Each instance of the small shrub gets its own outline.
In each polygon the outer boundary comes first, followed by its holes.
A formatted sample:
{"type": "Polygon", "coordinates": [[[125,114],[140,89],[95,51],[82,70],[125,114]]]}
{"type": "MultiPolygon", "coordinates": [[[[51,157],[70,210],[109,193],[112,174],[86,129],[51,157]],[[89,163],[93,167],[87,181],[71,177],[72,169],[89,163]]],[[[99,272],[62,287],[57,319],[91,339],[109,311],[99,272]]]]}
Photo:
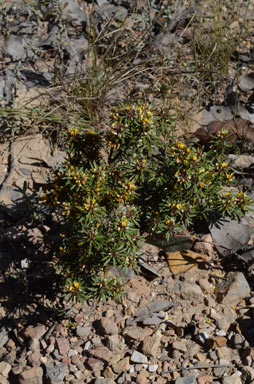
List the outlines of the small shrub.
{"type": "Polygon", "coordinates": [[[148,104],[140,105],[123,105],[112,110],[110,128],[106,131],[70,128],[66,135],[67,160],[55,173],[55,178],[51,189],[44,194],[42,198],[48,207],[58,214],[62,224],[61,243],[57,256],[58,262],[67,278],[65,288],[69,298],[78,300],[90,297],[101,298],[121,296],[123,289],[120,280],[109,275],[110,267],[136,267],[138,252],[146,236],[153,234],[163,234],[168,238],[184,229],[191,230],[194,220],[208,217],[215,212],[220,216],[239,216],[243,213],[250,201],[245,193],[223,192],[223,187],[231,184],[234,177],[230,170],[230,166],[225,160],[225,151],[227,147],[226,132],[221,132],[208,151],[197,145],[188,145],[174,138],[174,119],[163,120],[153,114],[148,104]]]}

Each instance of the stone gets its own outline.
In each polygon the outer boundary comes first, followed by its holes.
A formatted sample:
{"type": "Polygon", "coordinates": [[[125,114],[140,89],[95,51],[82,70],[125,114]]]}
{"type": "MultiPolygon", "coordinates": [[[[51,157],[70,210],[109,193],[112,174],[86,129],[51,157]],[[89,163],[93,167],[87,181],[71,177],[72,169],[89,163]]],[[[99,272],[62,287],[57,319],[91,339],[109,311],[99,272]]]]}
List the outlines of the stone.
{"type": "Polygon", "coordinates": [[[62,7],[62,10],[63,16],[66,20],[71,21],[74,25],[78,26],[84,24],[86,21],[84,9],[75,1],[73,0],[60,0],[59,3],[62,7]]]}
{"type": "Polygon", "coordinates": [[[187,352],[187,348],[185,342],[183,341],[174,341],[172,344],[172,348],[173,350],[177,350],[181,352],[187,352]]]}
{"type": "Polygon", "coordinates": [[[116,351],[119,347],[120,343],[119,339],[119,335],[117,334],[109,336],[108,336],[106,340],[106,344],[108,348],[112,351],[116,351]]]}
{"type": "Polygon", "coordinates": [[[152,373],[156,372],[159,366],[157,365],[159,364],[152,364],[148,366],[148,371],[152,373]]]}
{"type": "Polygon", "coordinates": [[[24,333],[26,337],[34,338],[39,339],[43,336],[46,332],[47,331],[45,326],[43,325],[40,325],[36,326],[30,326],[26,329],[24,333]]]}
{"type": "Polygon", "coordinates": [[[214,252],[213,245],[213,240],[211,234],[206,234],[201,237],[201,239],[194,244],[193,250],[197,252],[206,254],[210,256],[212,256],[214,252]]]}
{"type": "Polygon", "coordinates": [[[113,371],[110,367],[108,367],[104,370],[103,375],[105,378],[109,378],[114,379],[115,375],[113,371]]]}
{"type": "Polygon", "coordinates": [[[9,373],[11,369],[11,365],[4,361],[3,361],[1,362],[0,363],[0,372],[4,377],[8,377],[9,373]]]}
{"type": "Polygon", "coordinates": [[[148,382],[148,378],[141,372],[137,375],[136,379],[136,383],[139,384],[147,384],[148,382]]]}
{"type": "Polygon", "coordinates": [[[185,377],[180,377],[176,379],[175,384],[196,384],[196,377],[194,376],[183,376],[185,377]]]}
{"type": "Polygon", "coordinates": [[[32,367],[34,368],[27,369],[20,374],[19,377],[19,384],[42,384],[43,382],[43,371],[41,367],[32,367]]]}
{"type": "Polygon", "coordinates": [[[224,376],[222,379],[222,384],[242,384],[242,381],[240,377],[237,373],[233,373],[235,374],[228,376],[224,376]]]}
{"type": "Polygon", "coordinates": [[[77,326],[76,331],[76,335],[79,337],[83,339],[87,339],[90,334],[91,336],[92,329],[91,327],[85,326],[77,326]]]}
{"type": "Polygon", "coordinates": [[[99,326],[101,331],[103,335],[114,335],[118,333],[118,328],[116,323],[111,319],[107,317],[104,317],[100,319],[100,323],[99,326]]]}
{"type": "Polygon", "coordinates": [[[233,335],[232,339],[231,339],[233,343],[235,348],[239,349],[242,348],[243,344],[245,340],[245,338],[241,335],[237,333],[238,334],[233,335]]]}
{"type": "Polygon", "coordinates": [[[226,286],[222,286],[222,290],[218,286],[217,299],[218,301],[223,303],[224,304],[228,304],[232,306],[236,306],[241,300],[246,298],[251,295],[250,294],[251,291],[248,283],[243,273],[241,272],[230,272],[225,276],[227,280],[226,286]]]}
{"type": "Polygon", "coordinates": [[[67,364],[62,363],[55,361],[55,363],[54,365],[49,363],[44,364],[46,371],[46,377],[50,382],[51,384],[55,383],[62,382],[68,374],[69,373],[69,369],[67,364]]]}
{"type": "Polygon", "coordinates": [[[40,347],[40,342],[38,338],[32,338],[29,343],[29,350],[34,352],[38,350],[40,347]]]}
{"type": "Polygon", "coordinates": [[[56,338],[56,344],[57,342],[58,349],[61,355],[66,356],[68,352],[70,349],[70,344],[68,339],[63,337],[59,337],[61,338],[56,338]]]}
{"type": "Polygon", "coordinates": [[[141,363],[139,364],[143,363],[146,364],[148,361],[147,357],[141,353],[135,350],[134,350],[133,354],[132,354],[130,359],[131,359],[132,362],[137,363],[141,363]]]}
{"type": "Polygon", "coordinates": [[[247,366],[243,366],[241,369],[242,373],[243,381],[244,382],[252,383],[254,380],[254,368],[247,366]]]}
{"type": "Polygon", "coordinates": [[[174,285],[173,289],[173,293],[180,294],[182,299],[191,301],[194,300],[199,300],[203,299],[202,291],[200,287],[196,284],[194,283],[192,284],[187,282],[177,281],[174,285]]]}
{"type": "Polygon", "coordinates": [[[41,357],[41,354],[39,348],[38,350],[33,352],[29,355],[27,356],[27,360],[29,364],[33,366],[40,365],[41,359],[40,361],[41,357]]]}
{"type": "Polygon", "coordinates": [[[104,367],[104,363],[100,360],[90,357],[87,361],[87,365],[93,372],[102,371],[104,367]]]}
{"type": "Polygon", "coordinates": [[[7,381],[6,377],[4,377],[0,372],[0,383],[3,384],[10,384],[8,380],[7,381]]]}
{"type": "Polygon", "coordinates": [[[112,367],[115,373],[120,374],[123,372],[127,372],[129,369],[129,364],[130,360],[129,356],[128,356],[123,359],[119,361],[112,365],[112,367]]]}
{"type": "Polygon", "coordinates": [[[115,381],[113,379],[109,378],[97,378],[94,383],[95,384],[115,384],[115,381]]]}
{"type": "Polygon", "coordinates": [[[0,333],[0,348],[1,348],[7,343],[9,339],[8,334],[5,328],[3,328],[0,333]]]}
{"type": "Polygon", "coordinates": [[[213,380],[211,376],[207,375],[203,376],[202,376],[197,379],[198,383],[199,384],[205,384],[213,382],[213,380]]]}
{"type": "Polygon", "coordinates": [[[152,329],[148,328],[143,328],[135,326],[130,326],[132,327],[128,327],[124,332],[124,336],[132,340],[142,341],[145,337],[150,335],[153,333],[152,329]]]}
{"type": "Polygon", "coordinates": [[[93,358],[98,359],[103,361],[108,362],[110,361],[112,357],[112,353],[108,348],[101,344],[97,345],[95,345],[91,348],[89,349],[89,353],[93,358]]]}
{"type": "Polygon", "coordinates": [[[129,289],[127,293],[127,299],[137,304],[138,302],[139,304],[140,298],[140,292],[139,294],[136,290],[132,289],[129,289]]]}
{"type": "Polygon", "coordinates": [[[146,336],[143,341],[142,346],[142,353],[147,356],[155,357],[158,351],[158,349],[160,345],[160,337],[150,336],[146,336]]]}
{"type": "Polygon", "coordinates": [[[228,361],[232,361],[232,350],[229,348],[225,346],[224,346],[220,348],[218,348],[217,353],[219,359],[228,360],[228,361]]]}
{"type": "Polygon", "coordinates": [[[5,45],[4,52],[6,56],[10,56],[14,61],[18,60],[23,59],[26,57],[26,51],[24,47],[25,46],[25,42],[24,38],[19,36],[12,35],[7,38],[5,45]]]}

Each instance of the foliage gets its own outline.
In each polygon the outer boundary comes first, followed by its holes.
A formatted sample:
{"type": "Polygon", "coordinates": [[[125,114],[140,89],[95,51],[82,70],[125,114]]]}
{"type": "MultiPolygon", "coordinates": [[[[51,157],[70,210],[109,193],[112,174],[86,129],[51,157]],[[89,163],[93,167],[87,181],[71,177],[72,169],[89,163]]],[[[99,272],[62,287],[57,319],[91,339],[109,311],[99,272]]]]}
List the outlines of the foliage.
{"type": "Polygon", "coordinates": [[[111,276],[109,270],[111,266],[120,268],[136,267],[138,251],[147,234],[161,233],[168,237],[185,229],[191,230],[194,219],[207,218],[216,211],[222,217],[226,215],[237,217],[243,213],[250,201],[245,193],[222,192],[222,187],[230,185],[234,177],[225,159],[225,150],[227,146],[227,132],[221,132],[208,151],[198,145],[188,145],[174,138],[174,119],[163,120],[153,114],[148,104],[140,105],[123,105],[112,110],[108,131],[98,130],[70,128],[66,134],[67,157],[65,162],[55,173],[55,178],[51,189],[46,191],[42,198],[46,205],[57,214],[62,224],[61,236],[62,240],[57,257],[63,272],[67,277],[65,289],[70,299],[120,297],[123,291],[121,281],[111,276]]]}

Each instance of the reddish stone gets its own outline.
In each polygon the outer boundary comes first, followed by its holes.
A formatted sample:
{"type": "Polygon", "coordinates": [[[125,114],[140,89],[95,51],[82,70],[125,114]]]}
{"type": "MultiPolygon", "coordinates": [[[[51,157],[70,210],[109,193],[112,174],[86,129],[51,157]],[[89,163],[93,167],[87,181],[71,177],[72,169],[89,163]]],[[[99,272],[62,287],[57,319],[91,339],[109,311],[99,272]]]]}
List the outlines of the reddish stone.
{"type": "Polygon", "coordinates": [[[68,339],[63,337],[58,337],[60,338],[56,338],[56,340],[59,352],[60,352],[60,354],[64,356],[67,355],[68,352],[70,348],[70,344],[68,339]]]}

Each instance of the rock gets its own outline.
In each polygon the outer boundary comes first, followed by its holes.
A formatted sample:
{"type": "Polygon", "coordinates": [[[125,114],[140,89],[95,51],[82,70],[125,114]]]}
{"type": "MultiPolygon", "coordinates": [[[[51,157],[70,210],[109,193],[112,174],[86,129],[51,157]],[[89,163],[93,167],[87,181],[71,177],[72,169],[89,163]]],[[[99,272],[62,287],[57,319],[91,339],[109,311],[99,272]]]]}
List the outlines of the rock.
{"type": "Polygon", "coordinates": [[[127,299],[131,301],[136,304],[139,303],[140,299],[140,293],[133,289],[129,289],[127,292],[127,299]]]}
{"type": "Polygon", "coordinates": [[[41,361],[40,358],[41,360],[41,354],[39,348],[38,350],[33,352],[29,355],[27,356],[27,360],[29,364],[33,366],[40,365],[41,361]]]}
{"type": "Polygon", "coordinates": [[[250,288],[248,283],[243,273],[241,272],[229,272],[226,276],[227,281],[225,285],[217,288],[217,297],[218,301],[223,303],[224,304],[229,304],[233,306],[235,306],[243,299],[249,296],[250,296],[250,288]]]}
{"type": "Polygon", "coordinates": [[[5,328],[3,328],[0,333],[0,348],[1,348],[7,343],[9,339],[8,334],[5,328]]]}
{"type": "Polygon", "coordinates": [[[148,366],[148,368],[149,372],[153,373],[157,371],[158,367],[158,364],[152,364],[148,366]]]}
{"type": "Polygon", "coordinates": [[[19,36],[11,35],[6,41],[5,45],[4,52],[6,56],[10,56],[14,61],[18,60],[23,59],[26,57],[26,51],[24,47],[25,46],[25,42],[24,38],[19,36]]]}
{"type": "Polygon", "coordinates": [[[172,344],[172,349],[175,350],[182,352],[187,352],[187,348],[185,342],[183,341],[174,341],[172,344]]]}
{"type": "Polygon", "coordinates": [[[39,339],[45,334],[47,330],[46,329],[44,325],[39,325],[37,326],[30,326],[26,329],[24,333],[26,337],[34,338],[39,339]]]}
{"type": "Polygon", "coordinates": [[[139,384],[146,384],[148,383],[148,379],[143,373],[139,373],[136,378],[136,383],[139,384]]]}
{"type": "Polygon", "coordinates": [[[224,376],[222,379],[222,384],[242,384],[242,381],[240,377],[236,372],[235,374],[234,374],[230,376],[224,376]]]}
{"type": "Polygon", "coordinates": [[[233,335],[232,339],[231,339],[235,348],[239,349],[242,348],[243,344],[245,340],[244,336],[243,336],[239,334],[234,334],[236,335],[233,335]]]}
{"type": "Polygon", "coordinates": [[[57,342],[58,349],[61,355],[66,356],[68,352],[70,349],[70,344],[68,339],[63,337],[59,337],[61,338],[56,338],[56,344],[57,342]]]}
{"type": "Polygon", "coordinates": [[[194,300],[199,300],[203,299],[202,292],[201,288],[196,284],[194,283],[192,284],[187,282],[177,281],[174,285],[173,289],[173,293],[177,293],[181,295],[182,299],[191,301],[194,300]]]}
{"type": "Polygon", "coordinates": [[[213,382],[213,380],[211,376],[205,375],[206,376],[202,376],[197,379],[198,383],[199,384],[205,384],[213,382]]]}
{"type": "Polygon", "coordinates": [[[31,338],[33,339],[30,339],[29,346],[29,350],[34,352],[38,350],[40,347],[40,343],[39,339],[35,338],[31,338]]]}
{"type": "Polygon", "coordinates": [[[130,359],[129,356],[128,356],[123,359],[119,361],[112,365],[112,367],[115,373],[120,374],[123,372],[125,372],[129,371],[129,363],[130,359]]]}
{"type": "Polygon", "coordinates": [[[132,362],[141,364],[142,363],[146,364],[148,361],[147,357],[141,353],[137,351],[134,351],[130,358],[132,362]]]}
{"type": "Polygon", "coordinates": [[[104,367],[104,365],[103,361],[93,358],[88,358],[87,362],[87,366],[94,372],[102,371],[104,367]]]}
{"type": "Polygon", "coordinates": [[[66,20],[70,21],[75,25],[83,25],[86,21],[84,9],[76,2],[73,0],[60,0],[59,3],[62,7],[62,12],[63,16],[66,20]]]}
{"type": "Polygon", "coordinates": [[[133,327],[128,327],[124,332],[124,336],[129,339],[132,340],[142,341],[145,337],[150,335],[153,333],[152,329],[148,328],[143,328],[135,326],[131,326],[133,327]]]}
{"type": "Polygon", "coordinates": [[[115,384],[115,381],[113,379],[109,378],[97,378],[94,383],[95,384],[115,384]]]}
{"type": "Polygon", "coordinates": [[[232,361],[232,349],[229,348],[225,346],[224,346],[220,348],[218,348],[217,353],[219,359],[225,360],[232,361]]]}
{"type": "Polygon", "coordinates": [[[241,369],[243,379],[243,383],[244,382],[252,383],[254,380],[254,368],[247,366],[243,366],[241,369]]]}
{"type": "Polygon", "coordinates": [[[81,338],[83,339],[87,339],[89,335],[91,335],[92,328],[87,326],[77,326],[76,331],[76,335],[81,338]]]}
{"type": "Polygon", "coordinates": [[[19,376],[19,383],[22,384],[42,384],[43,382],[43,371],[41,367],[33,367],[22,372],[19,376]]]}
{"type": "Polygon", "coordinates": [[[91,348],[89,349],[89,353],[93,358],[98,359],[103,361],[108,362],[111,360],[112,356],[112,352],[106,347],[101,344],[97,345],[95,345],[91,348]]]}
{"type": "Polygon", "coordinates": [[[146,336],[143,341],[142,346],[142,351],[144,355],[154,357],[157,355],[157,352],[160,345],[160,337],[150,336],[146,336]]]}
{"type": "Polygon", "coordinates": [[[175,384],[196,384],[196,377],[194,376],[183,376],[185,377],[180,377],[176,379],[175,384]]]}
{"type": "Polygon", "coordinates": [[[3,376],[7,378],[11,369],[11,365],[4,361],[0,362],[0,372],[3,376]]]}
{"type": "Polygon", "coordinates": [[[105,317],[100,319],[100,323],[99,326],[101,331],[103,335],[114,335],[118,333],[118,329],[117,325],[114,321],[107,317],[105,317]]]}
{"type": "Polygon", "coordinates": [[[66,376],[68,375],[69,371],[68,365],[63,363],[57,362],[57,360],[54,364],[46,363],[44,365],[46,369],[46,378],[49,380],[50,384],[58,383],[63,381],[66,376]]]}
{"type": "Polygon", "coordinates": [[[8,380],[0,373],[0,383],[3,384],[10,384],[8,380]]]}
{"type": "Polygon", "coordinates": [[[213,241],[212,237],[210,234],[206,234],[201,237],[200,241],[197,241],[194,245],[193,250],[200,253],[206,254],[210,256],[211,256],[214,254],[213,241]]]}
{"type": "Polygon", "coordinates": [[[119,335],[117,334],[110,336],[107,337],[105,341],[106,341],[106,345],[112,352],[118,350],[118,349],[120,345],[119,335]]]}

